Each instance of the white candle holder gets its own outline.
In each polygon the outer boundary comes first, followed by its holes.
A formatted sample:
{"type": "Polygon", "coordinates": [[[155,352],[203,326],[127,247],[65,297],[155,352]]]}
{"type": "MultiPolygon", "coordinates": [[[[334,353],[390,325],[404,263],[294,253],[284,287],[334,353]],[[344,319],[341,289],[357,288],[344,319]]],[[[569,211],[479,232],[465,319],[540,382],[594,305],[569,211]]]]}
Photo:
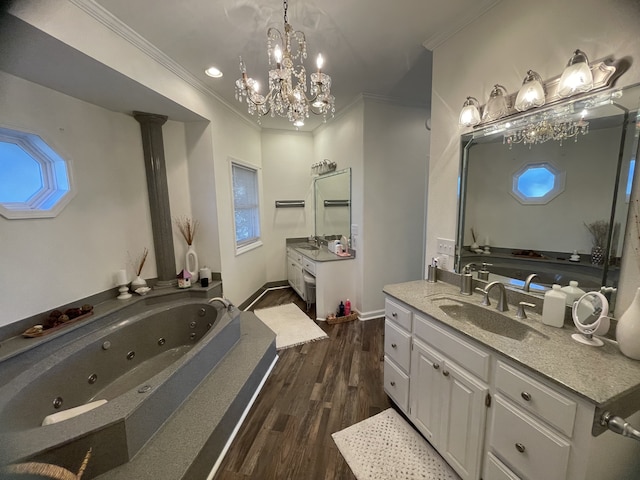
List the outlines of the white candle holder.
{"type": "Polygon", "coordinates": [[[117,299],[122,300],[128,299],[132,297],[132,296],[129,292],[129,287],[125,284],[119,287],[119,293],[120,293],[117,297],[117,299]]]}
{"type": "Polygon", "coordinates": [[[122,300],[128,299],[132,296],[129,292],[127,274],[126,269],[122,269],[117,272],[115,279],[115,283],[119,286],[119,290],[120,294],[118,295],[117,299],[122,300]]]}

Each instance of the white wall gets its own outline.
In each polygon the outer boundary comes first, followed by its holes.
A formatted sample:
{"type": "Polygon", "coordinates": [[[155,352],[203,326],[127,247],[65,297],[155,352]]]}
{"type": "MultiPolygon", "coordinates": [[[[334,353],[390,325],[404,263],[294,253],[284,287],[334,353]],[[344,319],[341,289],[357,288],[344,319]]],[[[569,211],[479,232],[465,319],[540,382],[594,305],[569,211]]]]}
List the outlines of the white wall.
{"type": "Polygon", "coordinates": [[[264,196],[262,233],[264,238],[264,254],[266,258],[267,280],[272,282],[287,279],[286,267],[285,238],[306,237],[314,234],[314,201],[313,178],[311,174],[311,166],[314,160],[313,153],[313,136],[309,133],[268,130],[264,130],[261,135],[262,147],[264,196]],[[275,208],[275,200],[305,200],[305,208],[275,208]]]}
{"type": "Polygon", "coordinates": [[[359,233],[355,235],[352,228],[352,247],[356,249],[356,259],[347,261],[353,264],[353,277],[356,281],[355,290],[356,294],[355,299],[351,299],[353,308],[359,312],[364,312],[362,302],[364,287],[362,281],[363,261],[367,246],[361,236],[363,222],[364,176],[363,160],[364,156],[364,103],[361,99],[342,111],[340,115],[317,130],[314,134],[314,163],[327,159],[337,163],[337,169],[351,168],[352,180],[352,204],[351,209],[352,225],[357,225],[359,233]]]}
{"type": "MultiPolygon", "coordinates": [[[[573,50],[580,48],[593,60],[613,55],[617,59],[628,57],[633,60],[630,69],[618,80],[618,85],[629,85],[640,81],[640,45],[637,41],[637,29],[640,19],[640,5],[635,1],[597,0],[572,1],[544,0],[533,2],[522,0],[504,1],[435,49],[433,57],[432,136],[429,175],[429,197],[427,221],[427,259],[436,254],[436,237],[456,238],[456,190],[459,160],[459,139],[458,116],[466,95],[473,95],[485,103],[493,84],[500,83],[511,93],[518,89],[527,70],[534,69],[544,78],[551,78],[560,74],[573,50]]],[[[640,267],[631,250],[626,250],[616,311],[626,308],[640,283],[640,267]]]]}
{"type": "Polygon", "coordinates": [[[363,312],[379,316],[384,308],[384,298],[382,292],[384,285],[423,278],[423,266],[426,187],[428,171],[429,133],[425,127],[426,109],[405,107],[366,99],[364,117],[364,201],[362,230],[366,247],[363,257],[363,312]]]}
{"type": "MultiPolygon", "coordinates": [[[[3,273],[0,277],[0,326],[113,287],[116,270],[127,267],[128,255],[136,256],[147,246],[151,252],[142,276],[156,277],[156,269],[139,123],[130,116],[108,111],[7,74],[0,72],[0,123],[39,134],[70,162],[77,195],[57,217],[52,219],[8,220],[0,216],[0,261],[3,273]]],[[[171,183],[181,183],[178,173],[173,171],[171,183]]],[[[175,202],[182,203],[185,199],[175,195],[175,202]]]]}

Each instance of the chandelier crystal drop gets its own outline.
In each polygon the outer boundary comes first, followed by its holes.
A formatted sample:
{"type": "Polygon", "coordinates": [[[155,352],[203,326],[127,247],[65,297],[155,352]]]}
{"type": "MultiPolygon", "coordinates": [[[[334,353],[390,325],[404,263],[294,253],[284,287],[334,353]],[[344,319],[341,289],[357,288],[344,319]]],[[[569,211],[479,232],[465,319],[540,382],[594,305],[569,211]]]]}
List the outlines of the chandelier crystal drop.
{"type": "Polygon", "coordinates": [[[310,113],[323,116],[324,121],[335,114],[335,99],[331,92],[331,77],[321,71],[325,59],[319,54],[316,63],[317,71],[310,74],[309,98],[307,94],[307,74],[303,62],[307,57],[307,47],[304,32],[294,30],[288,22],[287,12],[288,2],[284,0],[284,32],[272,27],[267,30],[267,51],[270,68],[268,78],[268,94],[260,95],[258,82],[247,75],[245,63],[240,57],[241,77],[235,82],[236,98],[241,102],[246,101],[249,113],[260,117],[265,115],[286,117],[294,126],[301,127],[310,113]]]}
{"type": "Polygon", "coordinates": [[[572,138],[577,142],[579,135],[586,135],[589,130],[589,122],[581,118],[577,120],[552,121],[547,118],[520,128],[510,130],[505,133],[503,139],[503,143],[508,144],[510,149],[513,144],[522,143],[530,146],[536,144],[544,143],[550,140],[558,141],[561,146],[563,141],[572,138]]]}

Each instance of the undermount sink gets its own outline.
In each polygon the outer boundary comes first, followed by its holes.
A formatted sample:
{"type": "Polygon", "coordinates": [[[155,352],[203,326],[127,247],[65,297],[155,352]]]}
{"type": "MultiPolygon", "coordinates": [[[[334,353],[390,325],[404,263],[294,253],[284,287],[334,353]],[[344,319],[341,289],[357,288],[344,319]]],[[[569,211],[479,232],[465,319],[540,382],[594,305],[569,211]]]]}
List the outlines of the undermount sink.
{"type": "Polygon", "coordinates": [[[505,337],[520,341],[524,340],[529,334],[538,335],[542,337],[546,337],[545,335],[532,328],[501,313],[488,307],[469,303],[453,297],[440,297],[432,300],[447,316],[455,320],[472,324],[486,331],[505,337]]]}
{"type": "Polygon", "coordinates": [[[319,247],[315,245],[307,244],[304,244],[300,245],[296,245],[296,248],[307,250],[319,250],[319,247]]]}

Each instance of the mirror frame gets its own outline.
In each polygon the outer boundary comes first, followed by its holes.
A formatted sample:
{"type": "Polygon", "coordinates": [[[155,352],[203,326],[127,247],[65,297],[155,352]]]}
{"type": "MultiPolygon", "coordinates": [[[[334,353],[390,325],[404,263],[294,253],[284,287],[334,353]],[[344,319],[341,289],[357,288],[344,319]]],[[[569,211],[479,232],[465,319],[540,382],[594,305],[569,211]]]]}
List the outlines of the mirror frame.
{"type": "MultiPolygon", "coordinates": [[[[318,182],[322,180],[328,179],[339,175],[346,174],[348,175],[348,205],[349,211],[347,231],[336,236],[346,235],[350,242],[351,239],[352,205],[352,182],[351,167],[346,168],[317,176],[314,179],[314,233],[316,237],[320,235],[318,231],[318,213],[319,209],[318,200],[318,182]]],[[[338,208],[344,205],[337,205],[336,208],[338,208]]],[[[338,201],[343,199],[334,199],[338,201]]],[[[332,238],[332,235],[328,236],[332,238]]]]}
{"type": "MultiPolygon", "coordinates": [[[[469,159],[469,150],[475,139],[492,135],[499,136],[507,129],[506,122],[534,120],[542,114],[547,115],[569,110],[580,111],[586,106],[593,107],[612,105],[620,109],[620,114],[624,116],[623,138],[629,134],[628,129],[640,119],[640,83],[624,87],[580,95],[552,105],[523,112],[489,124],[482,124],[471,131],[463,133],[460,138],[460,162],[458,176],[458,195],[457,218],[455,272],[460,273],[463,266],[462,262],[464,243],[464,234],[465,210],[467,199],[467,190],[469,159]],[[631,91],[631,95],[624,95],[631,91]]],[[[613,194],[611,214],[608,224],[612,225],[615,218],[615,208],[618,191],[621,186],[621,168],[625,145],[622,141],[618,150],[618,155],[615,187],[613,194]]],[[[638,159],[640,146],[636,135],[631,146],[630,155],[638,159]]],[[[609,258],[613,233],[613,228],[609,228],[605,251],[605,259],[609,258]]],[[[624,249],[625,232],[630,212],[628,208],[624,219],[619,218],[623,226],[620,234],[623,238],[622,249],[624,249]]],[[[606,285],[609,262],[605,261],[603,268],[602,285],[606,285]]],[[[633,181],[632,194],[638,187],[633,181]]],[[[521,292],[519,287],[507,286],[521,292]]]]}

